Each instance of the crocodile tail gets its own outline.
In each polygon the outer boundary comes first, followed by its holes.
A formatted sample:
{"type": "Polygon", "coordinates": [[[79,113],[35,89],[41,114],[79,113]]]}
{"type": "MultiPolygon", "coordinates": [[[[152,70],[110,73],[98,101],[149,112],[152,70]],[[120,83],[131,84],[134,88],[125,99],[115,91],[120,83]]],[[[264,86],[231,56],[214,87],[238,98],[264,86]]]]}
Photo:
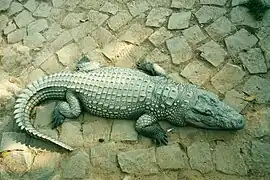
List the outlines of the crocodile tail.
{"type": "Polygon", "coordinates": [[[48,136],[38,131],[31,123],[31,113],[35,106],[46,100],[51,99],[64,99],[66,87],[63,82],[63,78],[61,77],[67,78],[70,74],[64,73],[53,74],[48,76],[45,76],[37,80],[30,84],[24,89],[21,92],[18,96],[14,109],[14,118],[17,124],[21,130],[25,130],[28,133],[33,136],[53,143],[70,151],[74,149],[66,144],[54,138],[48,136]]]}

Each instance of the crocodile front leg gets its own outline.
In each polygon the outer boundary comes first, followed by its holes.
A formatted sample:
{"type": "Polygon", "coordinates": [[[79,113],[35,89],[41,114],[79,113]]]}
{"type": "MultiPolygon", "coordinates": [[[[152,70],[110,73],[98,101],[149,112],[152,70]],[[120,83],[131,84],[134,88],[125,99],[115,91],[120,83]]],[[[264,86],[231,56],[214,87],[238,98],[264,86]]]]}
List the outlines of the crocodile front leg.
{"type": "Polygon", "coordinates": [[[137,120],[135,130],[140,134],[152,139],[156,141],[157,144],[161,144],[162,143],[166,145],[168,144],[167,135],[166,133],[161,127],[155,118],[149,115],[145,114],[144,114],[137,120]]]}
{"type": "Polygon", "coordinates": [[[81,108],[79,102],[79,101],[75,95],[74,94],[74,93],[68,90],[66,93],[66,101],[61,101],[58,103],[57,104],[52,114],[52,129],[53,129],[64,123],[65,118],[73,119],[78,117],[81,113],[81,108]]]}
{"type": "Polygon", "coordinates": [[[99,63],[95,61],[90,61],[88,57],[84,56],[77,62],[76,66],[76,70],[74,71],[88,72],[98,69],[101,67],[100,63],[99,63]]]}
{"type": "Polygon", "coordinates": [[[136,68],[140,70],[149,75],[154,76],[166,76],[166,73],[164,69],[157,64],[147,60],[141,60],[143,61],[138,61],[136,64],[136,68]]]}

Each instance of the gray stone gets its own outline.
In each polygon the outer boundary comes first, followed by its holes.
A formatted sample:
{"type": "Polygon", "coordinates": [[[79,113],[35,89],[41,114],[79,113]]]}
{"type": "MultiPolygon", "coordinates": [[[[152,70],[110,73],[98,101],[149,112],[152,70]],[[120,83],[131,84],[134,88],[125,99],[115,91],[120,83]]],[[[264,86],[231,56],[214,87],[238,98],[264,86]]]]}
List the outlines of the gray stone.
{"type": "Polygon", "coordinates": [[[81,126],[80,122],[74,121],[68,121],[64,123],[63,123],[61,127],[61,133],[59,137],[59,140],[68,144],[73,147],[82,147],[84,143],[83,141],[84,141],[81,130],[81,126]]]}
{"type": "Polygon", "coordinates": [[[183,8],[188,9],[192,9],[195,3],[195,0],[172,0],[171,7],[174,8],[181,8],[179,9],[183,8]]]}
{"type": "Polygon", "coordinates": [[[47,29],[48,29],[48,24],[46,19],[39,19],[33,22],[28,25],[27,30],[28,35],[31,35],[35,33],[38,33],[47,29]]]}
{"type": "Polygon", "coordinates": [[[269,35],[270,30],[270,26],[268,27],[261,27],[257,34],[257,36],[260,40],[264,40],[263,39],[268,37],[269,35]]]}
{"type": "Polygon", "coordinates": [[[138,23],[134,24],[118,39],[128,42],[139,45],[143,42],[155,31],[150,28],[146,27],[145,27],[140,24],[136,24],[138,23]]]}
{"type": "Polygon", "coordinates": [[[106,143],[108,144],[103,144],[95,146],[91,148],[90,149],[90,155],[91,163],[94,168],[102,170],[104,174],[116,173],[119,171],[117,161],[117,152],[118,154],[117,145],[114,143],[106,143]]]}
{"type": "Polygon", "coordinates": [[[8,17],[5,15],[0,15],[0,31],[2,31],[6,26],[8,22],[8,17]]]}
{"type": "Polygon", "coordinates": [[[84,117],[84,122],[82,126],[83,130],[84,146],[85,147],[89,147],[93,144],[98,142],[100,140],[98,139],[102,139],[106,142],[109,141],[110,137],[111,128],[113,121],[108,119],[104,119],[99,117],[91,116],[87,114],[85,114],[84,117]]]}
{"type": "Polygon", "coordinates": [[[139,15],[150,9],[150,5],[146,2],[148,1],[142,0],[134,0],[132,1],[127,3],[127,6],[131,15],[134,17],[139,15]]]}
{"type": "Polygon", "coordinates": [[[65,0],[52,0],[52,3],[54,8],[58,8],[62,6],[65,2],[65,0]]]}
{"type": "Polygon", "coordinates": [[[70,29],[75,27],[79,25],[81,20],[85,18],[84,16],[86,15],[83,13],[74,13],[72,12],[68,14],[64,19],[61,24],[62,28],[70,29]]]}
{"type": "Polygon", "coordinates": [[[248,70],[251,74],[264,73],[268,72],[267,71],[267,68],[264,57],[260,48],[251,48],[253,49],[249,49],[247,52],[243,52],[239,53],[239,57],[241,60],[243,64],[248,70]]]}
{"type": "Polygon", "coordinates": [[[24,45],[32,49],[39,48],[41,48],[42,47],[44,42],[46,41],[44,37],[39,33],[34,33],[30,35],[24,37],[23,42],[24,45]]]}
{"type": "Polygon", "coordinates": [[[238,5],[247,3],[249,0],[232,0],[232,5],[233,7],[238,5]]]}
{"type": "Polygon", "coordinates": [[[192,169],[197,170],[204,174],[207,173],[208,173],[214,170],[214,166],[212,160],[211,152],[210,151],[210,147],[208,143],[202,142],[196,142],[187,148],[187,150],[190,164],[192,169]]]}
{"type": "Polygon", "coordinates": [[[172,29],[170,30],[177,29],[184,29],[188,27],[190,22],[189,23],[191,16],[191,12],[181,12],[179,13],[172,13],[172,14],[169,19],[168,25],[168,29],[172,29]]]}
{"type": "Polygon", "coordinates": [[[199,55],[205,59],[214,66],[216,67],[220,65],[224,60],[227,54],[227,53],[222,47],[212,40],[211,41],[204,44],[198,48],[197,49],[202,52],[202,53],[199,55]]]}
{"type": "Polygon", "coordinates": [[[154,174],[158,173],[158,168],[156,163],[155,152],[154,148],[150,148],[146,149],[140,149],[123,152],[118,153],[117,158],[118,158],[118,162],[122,171],[128,173],[132,174],[136,174],[145,175],[154,174]]]}
{"type": "Polygon", "coordinates": [[[156,46],[156,47],[160,45],[165,41],[173,36],[173,34],[168,30],[164,27],[162,27],[157,30],[148,38],[151,43],[156,46]]]}
{"type": "Polygon", "coordinates": [[[132,17],[129,12],[125,11],[119,11],[116,15],[112,16],[108,21],[108,25],[111,30],[116,31],[129,22],[132,18],[132,17]]]}
{"type": "Polygon", "coordinates": [[[34,69],[28,74],[27,79],[31,82],[36,81],[36,80],[45,75],[45,73],[40,69],[34,69]]]}
{"type": "Polygon", "coordinates": [[[24,5],[25,8],[32,12],[34,12],[36,9],[38,5],[38,2],[35,0],[28,0],[24,5]]]}
{"type": "MultiPolygon", "coordinates": [[[[261,22],[261,25],[259,26],[264,26],[265,27],[270,26],[270,17],[269,19],[270,15],[270,10],[268,9],[265,13],[261,22]]],[[[270,2],[268,6],[269,8],[270,4],[270,2]]]]}
{"type": "Polygon", "coordinates": [[[255,169],[260,172],[269,173],[270,171],[270,151],[269,153],[270,144],[268,143],[263,143],[257,140],[253,140],[255,141],[252,141],[251,153],[252,161],[253,161],[252,165],[253,169],[255,169]]]}
{"type": "Polygon", "coordinates": [[[76,178],[84,178],[86,174],[87,173],[88,173],[90,163],[89,156],[88,154],[82,151],[80,151],[73,155],[68,157],[68,159],[64,159],[61,163],[60,165],[63,170],[63,178],[75,179],[76,178]]]}
{"type": "Polygon", "coordinates": [[[54,73],[59,72],[64,69],[63,65],[61,65],[58,61],[57,56],[53,55],[51,57],[47,59],[44,63],[41,64],[40,68],[47,73],[50,74],[54,73]]]}
{"type": "Polygon", "coordinates": [[[151,61],[156,63],[165,62],[169,63],[170,61],[170,56],[161,52],[158,48],[155,48],[152,52],[147,55],[146,58],[147,59],[151,61]]]}
{"type": "Polygon", "coordinates": [[[7,40],[9,44],[10,42],[10,44],[18,42],[22,40],[26,34],[26,29],[24,28],[20,28],[22,29],[18,29],[14,31],[7,35],[7,40]]]}
{"type": "Polygon", "coordinates": [[[101,26],[109,17],[108,15],[98,12],[99,11],[90,10],[88,14],[88,18],[89,22],[91,22],[97,26],[101,26]]]}
{"type": "Polygon", "coordinates": [[[227,0],[200,0],[200,4],[202,4],[206,5],[204,4],[209,5],[215,5],[224,6],[226,4],[227,0]]]}
{"type": "Polygon", "coordinates": [[[147,0],[148,4],[152,7],[170,7],[171,1],[172,0],[147,0]]]}
{"type": "MultiPolygon", "coordinates": [[[[83,54],[87,54],[93,52],[93,50],[97,48],[99,46],[95,40],[95,39],[90,36],[87,36],[81,39],[80,40],[78,43],[79,46],[83,54]]],[[[91,58],[92,60],[92,57],[91,58]]]]}
{"type": "Polygon", "coordinates": [[[203,33],[198,25],[195,25],[183,31],[183,35],[186,39],[189,42],[195,45],[195,44],[199,43],[207,38],[207,36],[203,33]]]}
{"type": "Polygon", "coordinates": [[[69,44],[64,47],[58,51],[56,53],[60,62],[65,66],[67,66],[71,65],[76,62],[74,61],[78,59],[81,53],[80,52],[79,47],[74,43],[70,43],[72,44],[69,44]]]}
{"type": "Polygon", "coordinates": [[[86,22],[81,24],[77,27],[73,28],[69,31],[71,35],[75,42],[77,42],[82,38],[89,35],[90,33],[91,35],[91,32],[97,28],[96,25],[91,22],[86,22]]]}
{"type": "Polygon", "coordinates": [[[45,37],[47,41],[50,41],[56,38],[62,31],[61,26],[59,24],[55,23],[53,23],[44,33],[43,31],[43,36],[45,37]]]}
{"type": "Polygon", "coordinates": [[[52,49],[55,51],[56,51],[63,47],[63,46],[71,41],[72,41],[72,37],[69,32],[65,31],[61,33],[51,44],[52,49]]]}
{"type": "Polygon", "coordinates": [[[50,19],[54,21],[54,23],[58,22],[56,23],[62,22],[66,15],[67,15],[67,11],[64,9],[57,8],[53,8],[50,13],[49,16],[50,19]]]}
{"type": "Polygon", "coordinates": [[[8,9],[9,8],[12,1],[13,0],[1,0],[0,3],[0,11],[4,11],[8,9]]]}
{"type": "Polygon", "coordinates": [[[172,60],[173,63],[177,65],[178,64],[182,64],[180,63],[185,62],[191,59],[193,54],[192,55],[192,50],[188,43],[184,37],[176,37],[166,40],[166,44],[171,56],[172,60]]]}
{"type": "Polygon", "coordinates": [[[16,30],[17,27],[16,27],[15,23],[11,22],[12,23],[9,23],[7,27],[5,27],[3,31],[5,35],[9,34],[10,33],[15,30],[16,30]]]}
{"type": "Polygon", "coordinates": [[[253,46],[258,42],[258,39],[253,35],[246,30],[242,28],[243,29],[238,30],[235,34],[230,36],[226,38],[225,39],[225,43],[230,54],[233,55],[237,54],[238,53],[243,50],[247,50],[251,48],[253,46]]]}
{"type": "Polygon", "coordinates": [[[74,11],[77,6],[81,1],[67,0],[65,0],[65,2],[62,7],[64,9],[71,12],[72,11],[74,11]]]}
{"type": "Polygon", "coordinates": [[[33,21],[34,21],[34,19],[30,12],[26,10],[23,10],[23,11],[19,13],[16,17],[14,17],[15,22],[19,28],[23,27],[29,24],[33,21]]]}
{"type": "Polygon", "coordinates": [[[50,127],[51,121],[51,116],[53,111],[55,107],[55,102],[50,102],[36,108],[36,114],[35,121],[34,123],[35,127],[39,128],[43,128],[50,127]]]}
{"type": "Polygon", "coordinates": [[[174,145],[162,146],[158,147],[156,151],[156,155],[157,163],[160,168],[164,170],[170,169],[171,170],[184,169],[188,167],[188,159],[185,153],[181,150],[179,145],[177,144],[172,144],[174,145]]]}
{"type": "Polygon", "coordinates": [[[245,83],[243,87],[244,92],[250,95],[252,95],[256,96],[256,101],[259,103],[269,103],[270,101],[270,95],[269,91],[270,85],[270,81],[266,79],[253,75],[255,76],[251,76],[245,83]]]}
{"type": "Polygon", "coordinates": [[[26,141],[26,137],[24,133],[7,132],[3,132],[2,137],[0,148],[0,152],[14,150],[26,150],[27,148],[26,144],[25,146],[26,141]]]}
{"type": "Polygon", "coordinates": [[[7,13],[10,17],[11,16],[23,10],[23,5],[22,7],[21,3],[16,2],[12,2],[10,6],[10,8],[7,13]]]}
{"type": "Polygon", "coordinates": [[[175,81],[179,83],[188,83],[188,82],[184,77],[180,76],[178,72],[172,72],[174,73],[169,73],[171,74],[167,75],[175,81]]]}
{"type": "Polygon", "coordinates": [[[204,6],[200,8],[195,14],[195,15],[197,18],[200,24],[201,23],[208,23],[214,21],[226,13],[226,10],[223,8],[216,7],[212,6],[204,6]]]}
{"type": "MultiPolygon", "coordinates": [[[[84,0],[83,2],[79,3],[79,7],[84,9],[88,9],[91,10],[89,9],[99,10],[101,6],[102,7],[105,3],[106,2],[108,1],[104,0],[94,1],[84,0]]],[[[78,2],[80,2],[79,0],[78,2]]]]}
{"type": "Polygon", "coordinates": [[[40,17],[48,17],[52,8],[48,3],[41,2],[36,9],[33,14],[33,16],[40,17]]]}
{"type": "Polygon", "coordinates": [[[237,111],[237,112],[241,112],[245,107],[248,103],[248,101],[243,100],[245,99],[245,95],[242,93],[240,93],[233,89],[233,90],[228,91],[225,95],[225,97],[223,101],[223,102],[227,104],[237,111]]]}
{"type": "Polygon", "coordinates": [[[211,82],[216,89],[221,93],[224,93],[229,90],[233,88],[236,84],[240,83],[245,74],[245,72],[238,66],[228,63],[215,75],[215,76],[211,78],[211,82]]]}
{"type": "Polygon", "coordinates": [[[113,35],[106,29],[102,27],[101,27],[97,29],[91,33],[92,36],[99,45],[99,46],[103,48],[105,45],[110,43],[111,42],[116,40],[116,37],[113,35]]]}
{"type": "Polygon", "coordinates": [[[145,25],[147,26],[156,27],[160,27],[165,23],[168,16],[171,15],[172,11],[172,10],[167,8],[163,8],[159,7],[161,8],[155,8],[150,11],[147,17],[147,19],[145,25]]]}
{"type": "Polygon", "coordinates": [[[238,25],[244,25],[249,26],[255,28],[257,28],[259,24],[258,23],[249,12],[250,11],[246,8],[241,6],[236,6],[238,7],[233,8],[231,12],[230,13],[231,20],[233,24],[238,25]]]}
{"type": "Polygon", "coordinates": [[[99,11],[112,14],[115,15],[118,11],[118,6],[119,5],[108,2],[106,2],[99,10],[99,11]]]}
{"type": "Polygon", "coordinates": [[[114,121],[112,128],[111,135],[111,139],[115,141],[137,141],[138,139],[138,135],[134,128],[134,126],[135,126],[133,121],[115,120],[114,121]]]}
{"type": "Polygon", "coordinates": [[[268,52],[270,52],[270,48],[269,43],[270,39],[270,35],[268,34],[269,35],[264,38],[260,40],[259,44],[263,50],[263,51],[268,52]]]}
{"type": "Polygon", "coordinates": [[[214,163],[216,164],[216,168],[217,170],[227,174],[232,174],[243,175],[241,176],[247,175],[247,168],[245,164],[244,160],[240,153],[240,148],[234,145],[233,145],[220,144],[216,146],[214,151],[213,154],[214,163]]]}
{"type": "Polygon", "coordinates": [[[218,41],[219,40],[223,38],[233,31],[237,30],[236,29],[236,28],[226,17],[222,16],[210,25],[204,29],[207,31],[207,32],[213,39],[218,41]]]}
{"type": "Polygon", "coordinates": [[[209,78],[211,74],[211,69],[206,66],[203,62],[196,60],[194,61],[193,61],[186,66],[181,73],[181,75],[188,79],[188,80],[194,84],[201,85],[205,83],[209,78]]]}

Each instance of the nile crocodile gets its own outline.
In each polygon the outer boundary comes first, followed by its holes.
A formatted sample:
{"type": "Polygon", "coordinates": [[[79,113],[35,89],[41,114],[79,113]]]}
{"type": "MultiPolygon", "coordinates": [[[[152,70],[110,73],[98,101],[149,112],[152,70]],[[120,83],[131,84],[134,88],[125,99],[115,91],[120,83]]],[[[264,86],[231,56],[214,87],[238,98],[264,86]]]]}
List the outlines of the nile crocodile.
{"type": "Polygon", "coordinates": [[[47,100],[59,100],[52,114],[52,128],[55,128],[63,123],[65,118],[77,118],[83,110],[95,116],[112,119],[125,119],[136,120],[135,128],[138,134],[148,137],[154,140],[159,144],[163,144],[167,145],[168,142],[166,133],[157,122],[163,120],[177,126],[193,125],[201,128],[221,130],[238,130],[243,128],[245,124],[245,120],[243,116],[230,107],[219,100],[218,96],[191,84],[180,84],[167,77],[165,72],[157,65],[146,61],[140,64],[135,68],[106,67],[94,68],[89,67],[84,58],[78,64],[76,71],[54,73],[48,76],[44,76],[28,85],[18,96],[15,106],[14,114],[14,118],[16,122],[21,129],[34,136],[51,142],[70,151],[74,150],[70,146],[54,138],[48,136],[38,131],[30,122],[31,117],[30,115],[35,106],[47,100]]]}

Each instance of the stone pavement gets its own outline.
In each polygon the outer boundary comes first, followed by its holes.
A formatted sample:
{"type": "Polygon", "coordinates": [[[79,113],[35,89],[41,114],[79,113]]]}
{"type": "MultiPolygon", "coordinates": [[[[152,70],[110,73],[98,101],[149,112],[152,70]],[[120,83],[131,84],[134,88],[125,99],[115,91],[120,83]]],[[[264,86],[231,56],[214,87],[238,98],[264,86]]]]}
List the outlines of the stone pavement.
{"type": "MultiPolygon", "coordinates": [[[[131,180],[136,179],[203,179],[207,180],[224,179],[270,179],[270,52],[270,10],[267,11],[261,20],[255,20],[246,7],[240,5],[248,0],[77,0],[0,0],[0,74],[0,103],[0,137],[1,141],[0,166],[0,179],[95,179],[131,180]],[[73,69],[76,62],[83,55],[87,55],[91,59],[99,62],[106,66],[132,67],[137,60],[149,59],[159,64],[169,73],[170,77],[181,83],[186,82],[196,84],[220,95],[224,101],[243,114],[247,120],[245,129],[235,133],[204,130],[189,127],[177,128],[169,133],[169,146],[156,147],[148,138],[138,137],[133,127],[135,122],[118,120],[113,121],[95,117],[85,114],[76,120],[67,121],[57,130],[50,130],[50,115],[55,103],[46,103],[36,108],[35,125],[40,131],[60,139],[75,148],[75,152],[67,153],[49,143],[35,139],[20,131],[13,122],[12,111],[16,94],[28,83],[44,75],[63,70],[73,69]]],[[[263,0],[266,4],[270,5],[270,0],[263,0]]],[[[163,128],[172,127],[164,123],[163,128]]]]}

